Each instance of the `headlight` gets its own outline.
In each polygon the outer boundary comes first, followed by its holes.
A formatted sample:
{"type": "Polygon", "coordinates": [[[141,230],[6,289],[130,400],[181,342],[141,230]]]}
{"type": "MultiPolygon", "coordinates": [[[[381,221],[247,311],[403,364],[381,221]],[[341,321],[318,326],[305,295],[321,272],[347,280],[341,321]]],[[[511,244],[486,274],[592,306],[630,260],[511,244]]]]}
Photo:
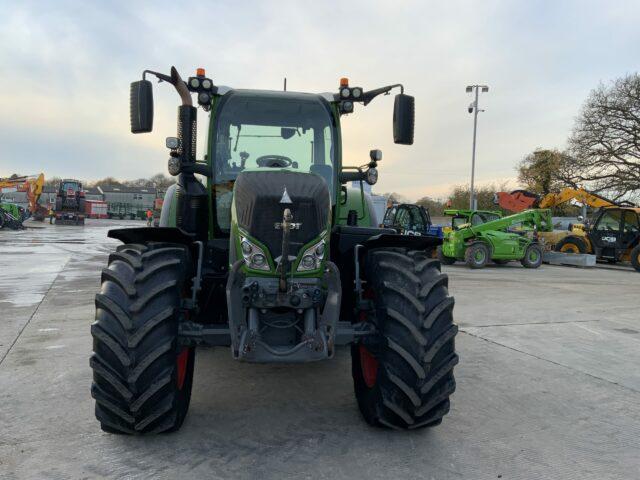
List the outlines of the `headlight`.
{"type": "Polygon", "coordinates": [[[200,84],[200,82],[198,78],[192,78],[189,83],[190,83],[190,86],[195,89],[199,88],[200,84]]]}
{"type": "Polygon", "coordinates": [[[315,270],[319,268],[321,264],[324,257],[325,249],[326,244],[324,238],[306,250],[303,254],[299,264],[296,271],[301,272],[315,270]]]}
{"type": "Polygon", "coordinates": [[[259,270],[270,271],[271,269],[268,263],[265,252],[258,246],[245,237],[241,237],[241,250],[245,263],[249,268],[259,270]]]}

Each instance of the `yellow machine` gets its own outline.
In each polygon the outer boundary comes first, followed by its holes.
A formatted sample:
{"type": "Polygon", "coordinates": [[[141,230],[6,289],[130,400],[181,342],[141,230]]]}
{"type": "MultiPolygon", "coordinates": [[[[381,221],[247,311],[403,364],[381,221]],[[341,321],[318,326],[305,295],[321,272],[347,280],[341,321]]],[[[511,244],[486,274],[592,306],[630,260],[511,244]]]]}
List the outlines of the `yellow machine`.
{"type": "MultiPolygon", "coordinates": [[[[519,190],[509,193],[500,191],[496,195],[496,201],[503,209],[516,212],[532,208],[552,208],[573,200],[595,209],[613,207],[622,205],[590,192],[582,188],[573,188],[567,187],[556,193],[550,193],[541,197],[530,192],[519,190]]],[[[577,223],[571,225],[569,230],[564,231],[556,230],[552,232],[540,232],[540,236],[547,250],[553,249],[567,253],[578,253],[575,243],[565,240],[569,235],[573,238],[580,237],[587,243],[587,230],[584,224],[577,223]]]]}
{"type": "Polygon", "coordinates": [[[561,204],[574,200],[593,208],[598,208],[614,206],[617,204],[616,203],[598,195],[589,192],[582,188],[575,189],[573,188],[565,188],[557,193],[550,193],[541,198],[538,204],[538,208],[552,208],[561,204]]]}
{"type": "Polygon", "coordinates": [[[0,195],[4,193],[21,192],[26,192],[29,205],[29,210],[31,214],[36,220],[43,221],[47,213],[48,209],[42,206],[38,203],[43,191],[45,179],[43,173],[36,175],[7,178],[0,178],[0,195]]]}

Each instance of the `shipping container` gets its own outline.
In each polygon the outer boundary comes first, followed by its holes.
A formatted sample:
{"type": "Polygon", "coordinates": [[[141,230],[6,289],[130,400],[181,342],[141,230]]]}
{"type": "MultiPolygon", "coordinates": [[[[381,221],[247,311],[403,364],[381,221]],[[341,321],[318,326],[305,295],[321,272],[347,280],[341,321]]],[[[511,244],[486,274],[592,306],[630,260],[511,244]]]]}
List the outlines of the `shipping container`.
{"type": "Polygon", "coordinates": [[[107,202],[103,201],[95,200],[86,200],[85,205],[85,212],[88,218],[101,219],[108,218],[107,209],[107,202]]]}

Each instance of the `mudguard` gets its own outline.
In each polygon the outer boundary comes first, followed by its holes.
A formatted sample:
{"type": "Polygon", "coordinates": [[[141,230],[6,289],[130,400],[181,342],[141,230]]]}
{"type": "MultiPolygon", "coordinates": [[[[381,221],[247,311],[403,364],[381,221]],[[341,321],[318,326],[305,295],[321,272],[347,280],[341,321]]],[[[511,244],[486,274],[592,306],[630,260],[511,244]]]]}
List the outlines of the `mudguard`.
{"type": "Polygon", "coordinates": [[[124,243],[133,243],[160,242],[175,243],[187,245],[191,245],[195,241],[195,237],[186,233],[180,229],[175,227],[160,227],[156,228],[142,227],[117,229],[108,231],[108,237],[122,241],[124,243]]]}

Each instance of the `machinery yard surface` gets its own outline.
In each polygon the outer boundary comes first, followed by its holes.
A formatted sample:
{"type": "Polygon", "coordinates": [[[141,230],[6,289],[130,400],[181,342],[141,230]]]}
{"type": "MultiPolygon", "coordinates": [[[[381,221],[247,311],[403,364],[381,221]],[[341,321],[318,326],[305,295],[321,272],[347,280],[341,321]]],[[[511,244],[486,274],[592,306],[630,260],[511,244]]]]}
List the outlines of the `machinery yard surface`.
{"type": "Polygon", "coordinates": [[[451,294],[457,298],[454,317],[461,330],[456,342],[461,361],[456,368],[457,389],[452,398],[452,411],[438,428],[413,432],[386,431],[369,427],[360,418],[353,391],[349,350],[340,350],[334,360],[311,364],[285,365],[257,365],[234,362],[227,348],[198,351],[190,413],[178,433],[147,437],[127,437],[103,433],[93,415],[94,401],[90,398],[92,341],[89,328],[94,316],[94,295],[99,290],[100,272],[118,242],[106,238],[107,229],[119,226],[141,226],[144,222],[88,221],[84,227],[41,225],[18,232],[0,231],[0,478],[275,478],[418,478],[531,479],[536,478],[589,479],[640,478],[640,301],[636,272],[626,267],[581,269],[544,265],[536,270],[526,270],[516,263],[473,271],[462,265],[446,266],[451,294]]]}

